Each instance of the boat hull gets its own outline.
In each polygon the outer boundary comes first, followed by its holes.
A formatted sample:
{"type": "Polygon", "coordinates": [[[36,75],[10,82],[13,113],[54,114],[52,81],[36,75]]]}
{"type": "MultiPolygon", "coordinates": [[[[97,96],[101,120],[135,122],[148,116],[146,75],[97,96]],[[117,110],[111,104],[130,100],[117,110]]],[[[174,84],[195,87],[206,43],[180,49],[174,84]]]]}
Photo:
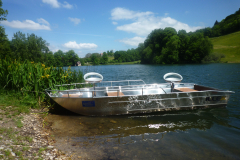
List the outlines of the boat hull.
{"type": "Polygon", "coordinates": [[[83,115],[92,115],[94,116],[130,114],[143,113],[156,112],[161,111],[180,110],[205,108],[220,107],[225,107],[228,101],[230,93],[229,92],[207,91],[200,91],[198,92],[175,92],[167,94],[142,95],[130,96],[105,97],[76,98],[72,97],[51,97],[53,100],[63,107],[73,112],[83,115]]]}

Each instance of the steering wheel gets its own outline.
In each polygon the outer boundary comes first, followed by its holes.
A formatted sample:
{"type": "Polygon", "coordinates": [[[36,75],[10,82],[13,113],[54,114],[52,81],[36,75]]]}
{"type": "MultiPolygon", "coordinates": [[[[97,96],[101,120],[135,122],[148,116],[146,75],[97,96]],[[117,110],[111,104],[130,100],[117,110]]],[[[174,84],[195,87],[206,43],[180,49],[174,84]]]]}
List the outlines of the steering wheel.
{"type": "Polygon", "coordinates": [[[88,72],[90,73],[86,73],[84,76],[84,80],[89,83],[98,83],[102,81],[103,80],[103,76],[101,74],[94,72],[88,72]]]}
{"type": "Polygon", "coordinates": [[[183,78],[180,74],[176,73],[171,73],[173,72],[169,73],[168,73],[163,76],[164,80],[167,82],[181,82],[183,78]]]}

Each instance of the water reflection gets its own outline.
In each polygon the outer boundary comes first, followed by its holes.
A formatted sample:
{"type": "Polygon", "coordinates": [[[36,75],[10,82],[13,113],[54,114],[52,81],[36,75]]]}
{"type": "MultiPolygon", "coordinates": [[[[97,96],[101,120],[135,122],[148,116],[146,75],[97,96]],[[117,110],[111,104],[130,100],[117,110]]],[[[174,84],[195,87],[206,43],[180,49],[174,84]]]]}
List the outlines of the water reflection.
{"type": "MultiPolygon", "coordinates": [[[[153,152],[152,147],[159,148],[157,147],[169,146],[166,141],[169,141],[169,134],[173,139],[175,141],[179,139],[171,134],[186,132],[185,134],[192,130],[196,130],[204,132],[208,130],[216,124],[223,126],[228,126],[228,112],[226,108],[220,108],[218,109],[211,109],[188,111],[182,111],[148,114],[117,116],[93,117],[74,115],[56,115],[52,114],[47,117],[47,121],[52,125],[52,133],[57,140],[55,145],[60,149],[76,155],[80,155],[84,158],[101,159],[108,159],[108,156],[117,156],[112,159],[116,159],[122,156],[125,160],[127,154],[129,159],[134,158],[134,154],[139,151],[132,148],[128,151],[128,147],[131,146],[140,150],[146,154],[153,152]]],[[[154,154],[151,156],[155,157],[161,157],[165,155],[159,154],[160,155],[154,154]]],[[[139,157],[138,159],[143,159],[139,157]]]]}
{"type": "MultiPolygon", "coordinates": [[[[144,115],[135,115],[117,116],[95,117],[80,116],[76,115],[71,116],[67,115],[49,115],[47,118],[48,122],[52,124],[52,129],[56,136],[81,137],[87,137],[96,139],[107,138],[119,138],[137,135],[142,135],[145,140],[144,135],[153,134],[181,131],[186,131],[192,129],[196,129],[204,131],[211,128],[214,123],[221,125],[228,126],[228,120],[227,122],[228,112],[226,108],[221,108],[219,109],[196,110],[194,111],[183,111],[171,112],[159,113],[144,115]]],[[[129,143],[133,143],[130,140],[129,143]]]]}

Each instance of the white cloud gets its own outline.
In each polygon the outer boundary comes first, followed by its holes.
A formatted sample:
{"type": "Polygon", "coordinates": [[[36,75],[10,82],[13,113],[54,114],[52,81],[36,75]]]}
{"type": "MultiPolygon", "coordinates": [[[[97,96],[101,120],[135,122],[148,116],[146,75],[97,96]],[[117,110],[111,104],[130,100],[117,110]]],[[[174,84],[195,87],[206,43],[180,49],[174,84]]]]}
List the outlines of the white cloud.
{"type": "Polygon", "coordinates": [[[113,9],[111,13],[112,18],[110,19],[115,20],[127,19],[131,19],[147,16],[149,16],[153,14],[152,12],[137,12],[122,8],[118,8],[120,7],[113,9]]]}
{"type": "Polygon", "coordinates": [[[73,5],[72,5],[65,1],[64,2],[63,4],[59,2],[57,1],[59,0],[42,0],[42,2],[50,5],[54,8],[60,8],[61,7],[69,9],[73,8],[73,5]]]}
{"type": "Polygon", "coordinates": [[[112,10],[111,15],[111,19],[116,21],[117,20],[132,20],[133,22],[131,23],[119,26],[115,29],[133,33],[140,36],[146,36],[151,33],[152,30],[160,28],[171,27],[176,29],[177,31],[183,29],[187,31],[187,32],[194,31],[203,27],[199,26],[195,27],[190,27],[189,25],[176,20],[170,17],[158,17],[153,14],[155,13],[149,12],[137,12],[129,10],[122,8],[116,8],[112,10]]]}
{"type": "Polygon", "coordinates": [[[62,4],[63,7],[69,9],[70,9],[74,6],[72,4],[71,6],[68,2],[64,1],[64,4],[62,4]]]}
{"type": "Polygon", "coordinates": [[[59,4],[58,0],[42,0],[43,3],[46,3],[50,5],[54,8],[60,8],[60,2],[59,4]]]}
{"type": "Polygon", "coordinates": [[[69,17],[70,22],[71,21],[76,25],[80,23],[81,21],[81,20],[77,18],[73,18],[69,17]]]}
{"type": "Polygon", "coordinates": [[[38,23],[35,22],[31,20],[27,20],[23,21],[22,22],[18,20],[14,20],[10,22],[8,21],[2,21],[1,23],[6,26],[8,26],[12,28],[24,29],[31,30],[51,30],[50,25],[47,21],[42,18],[40,18],[39,20],[38,18],[38,23]]]}
{"type": "Polygon", "coordinates": [[[96,44],[92,43],[81,43],[77,44],[76,41],[70,41],[66,43],[63,45],[63,46],[67,48],[74,49],[94,49],[98,47],[96,44]]]}
{"type": "Polygon", "coordinates": [[[112,22],[113,25],[117,25],[118,23],[114,21],[115,22],[112,22]]]}
{"type": "Polygon", "coordinates": [[[46,24],[48,27],[50,25],[49,22],[48,23],[45,19],[41,18],[36,20],[38,20],[38,23],[46,24]]]}
{"type": "Polygon", "coordinates": [[[138,46],[139,43],[143,43],[145,39],[146,38],[140,37],[134,37],[132,38],[128,38],[120,40],[119,41],[124,43],[128,45],[134,46],[138,46]]]}

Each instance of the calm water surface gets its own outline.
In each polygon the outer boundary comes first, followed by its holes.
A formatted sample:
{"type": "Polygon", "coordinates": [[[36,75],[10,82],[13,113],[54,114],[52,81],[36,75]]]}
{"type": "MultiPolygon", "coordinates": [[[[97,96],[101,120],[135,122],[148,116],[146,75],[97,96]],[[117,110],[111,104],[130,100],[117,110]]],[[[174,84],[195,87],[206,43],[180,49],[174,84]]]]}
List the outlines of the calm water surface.
{"type": "Polygon", "coordinates": [[[131,115],[96,117],[91,117],[76,115],[68,115],[50,114],[47,118],[52,125],[52,133],[56,139],[56,147],[72,155],[73,159],[87,158],[92,159],[158,159],[162,158],[167,159],[240,159],[240,151],[239,147],[240,141],[240,64],[205,64],[203,65],[119,65],[91,66],[73,67],[72,69],[80,70],[84,73],[91,72],[97,72],[103,75],[105,81],[114,80],[141,79],[148,83],[160,83],[164,82],[163,75],[169,72],[175,72],[181,74],[185,83],[194,83],[221,89],[234,91],[235,93],[231,95],[227,108],[187,111],[180,111],[149,114],[131,115]]]}

